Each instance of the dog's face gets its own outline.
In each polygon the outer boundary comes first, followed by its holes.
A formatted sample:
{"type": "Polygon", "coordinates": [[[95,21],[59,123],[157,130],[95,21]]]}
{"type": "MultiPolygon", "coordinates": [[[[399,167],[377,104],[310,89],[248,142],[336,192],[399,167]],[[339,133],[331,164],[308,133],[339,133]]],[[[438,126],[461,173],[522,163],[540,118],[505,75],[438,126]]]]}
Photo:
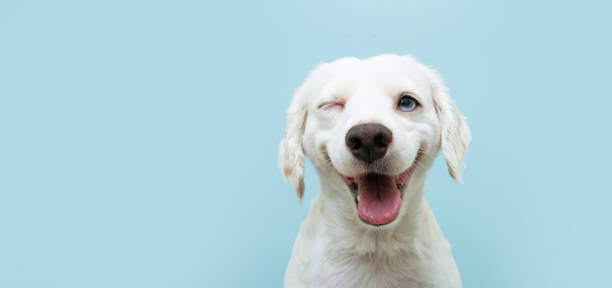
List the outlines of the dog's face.
{"type": "Polygon", "coordinates": [[[407,56],[383,55],[366,59],[344,58],[328,64],[323,64],[313,71],[304,84],[299,88],[289,109],[286,133],[280,148],[280,164],[287,179],[293,184],[301,198],[303,191],[303,161],[304,153],[309,157],[321,175],[321,181],[334,188],[337,197],[349,202],[355,216],[367,224],[379,226],[389,224],[400,215],[404,196],[410,190],[415,178],[423,178],[435,155],[441,146],[447,161],[450,174],[459,181],[463,157],[470,138],[470,133],[462,117],[446,92],[446,88],[435,72],[407,56]]]}

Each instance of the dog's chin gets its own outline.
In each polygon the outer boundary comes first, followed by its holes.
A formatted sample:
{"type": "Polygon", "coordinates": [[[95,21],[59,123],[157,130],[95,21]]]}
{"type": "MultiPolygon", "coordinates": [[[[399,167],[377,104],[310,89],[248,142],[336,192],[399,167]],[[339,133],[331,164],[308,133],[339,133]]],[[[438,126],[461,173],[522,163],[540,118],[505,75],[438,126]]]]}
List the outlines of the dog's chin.
{"type": "Polygon", "coordinates": [[[348,187],[353,197],[359,219],[366,224],[380,227],[389,225],[397,219],[401,209],[404,191],[410,180],[416,166],[419,157],[416,158],[411,166],[398,175],[391,175],[375,172],[367,173],[353,177],[346,176],[338,172],[348,187]]]}

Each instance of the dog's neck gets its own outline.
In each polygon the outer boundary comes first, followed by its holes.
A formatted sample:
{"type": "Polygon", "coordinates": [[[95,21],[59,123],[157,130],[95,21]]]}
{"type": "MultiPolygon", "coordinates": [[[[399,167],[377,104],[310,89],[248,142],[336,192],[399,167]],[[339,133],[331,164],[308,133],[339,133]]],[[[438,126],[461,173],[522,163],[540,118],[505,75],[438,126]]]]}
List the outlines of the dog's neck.
{"type": "Polygon", "coordinates": [[[321,176],[321,191],[310,212],[314,212],[319,223],[323,222],[317,232],[326,234],[325,238],[334,243],[333,245],[340,253],[345,252],[354,256],[393,257],[400,257],[414,248],[415,242],[421,242],[417,238],[423,235],[423,225],[428,224],[430,211],[423,194],[424,180],[424,175],[414,175],[414,179],[403,193],[403,210],[395,221],[382,227],[376,227],[363,223],[357,216],[357,210],[353,199],[344,184],[321,176]]]}

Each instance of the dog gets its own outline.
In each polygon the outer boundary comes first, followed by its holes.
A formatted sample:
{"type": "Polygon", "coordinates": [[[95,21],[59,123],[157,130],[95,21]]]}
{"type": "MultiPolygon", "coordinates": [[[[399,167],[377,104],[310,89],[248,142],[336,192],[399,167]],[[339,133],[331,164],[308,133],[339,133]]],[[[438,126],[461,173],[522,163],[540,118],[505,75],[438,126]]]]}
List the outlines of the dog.
{"type": "Polygon", "coordinates": [[[424,189],[426,174],[439,150],[443,152],[450,176],[460,183],[464,157],[471,135],[464,118],[460,113],[438,73],[408,55],[402,56],[387,54],[364,59],[346,58],[318,65],[296,91],[287,113],[286,130],[279,149],[279,163],[283,174],[295,189],[301,202],[304,191],[304,158],[308,157],[318,172],[321,188],[300,228],[284,278],[284,287],[461,287],[461,279],[448,242],[444,237],[424,196],[424,189]]]}

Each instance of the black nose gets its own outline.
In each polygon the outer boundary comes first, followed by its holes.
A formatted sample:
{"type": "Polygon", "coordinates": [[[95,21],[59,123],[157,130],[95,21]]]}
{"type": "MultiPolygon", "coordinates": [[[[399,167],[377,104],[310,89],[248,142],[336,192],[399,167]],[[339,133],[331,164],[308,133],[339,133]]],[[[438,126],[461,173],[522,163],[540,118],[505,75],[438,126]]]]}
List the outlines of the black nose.
{"type": "Polygon", "coordinates": [[[389,145],[392,141],[392,132],[383,125],[371,123],[372,124],[362,124],[354,126],[347,132],[345,141],[352,154],[358,159],[370,163],[383,157],[386,152],[389,145]]]}

